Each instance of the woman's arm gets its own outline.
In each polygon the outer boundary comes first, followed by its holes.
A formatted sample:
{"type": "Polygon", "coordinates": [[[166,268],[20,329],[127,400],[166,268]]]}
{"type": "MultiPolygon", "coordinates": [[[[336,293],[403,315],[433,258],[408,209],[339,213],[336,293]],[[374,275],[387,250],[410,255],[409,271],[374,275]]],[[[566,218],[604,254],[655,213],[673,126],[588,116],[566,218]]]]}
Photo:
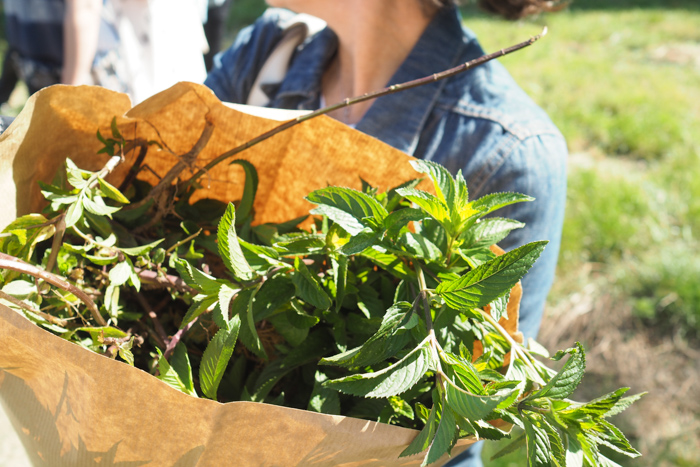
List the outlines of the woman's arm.
{"type": "Polygon", "coordinates": [[[65,84],[77,85],[91,83],[90,73],[97,48],[100,24],[100,18],[102,6],[101,0],[66,0],[66,7],[64,19],[64,49],[61,82],[65,84]]]}

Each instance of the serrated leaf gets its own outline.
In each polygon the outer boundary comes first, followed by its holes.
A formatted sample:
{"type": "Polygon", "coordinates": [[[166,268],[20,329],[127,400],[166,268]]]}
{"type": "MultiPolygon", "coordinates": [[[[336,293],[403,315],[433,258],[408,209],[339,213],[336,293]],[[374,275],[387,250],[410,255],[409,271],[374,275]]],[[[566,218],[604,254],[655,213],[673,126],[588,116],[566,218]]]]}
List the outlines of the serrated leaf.
{"type": "Polygon", "coordinates": [[[545,387],[529,396],[528,399],[534,399],[542,397],[548,397],[554,399],[564,399],[573,393],[583,377],[585,370],[585,352],[582,345],[577,342],[575,347],[562,352],[558,352],[553,359],[560,360],[565,354],[570,354],[570,358],[564,365],[560,371],[549,381],[545,387]]]}
{"type": "Polygon", "coordinates": [[[457,192],[453,178],[449,171],[443,166],[435,162],[423,160],[412,160],[410,163],[416,171],[427,174],[433,182],[438,198],[448,206],[457,206],[456,199],[457,192]]]}
{"type": "Polygon", "coordinates": [[[307,329],[312,327],[316,325],[320,320],[317,316],[308,315],[296,300],[290,302],[291,307],[287,314],[288,316],[289,323],[293,326],[300,329],[307,329]]]}
{"type": "Polygon", "coordinates": [[[529,421],[525,421],[525,431],[527,439],[527,449],[528,467],[551,467],[551,451],[549,445],[549,439],[546,432],[541,428],[529,421]]]}
{"type": "Polygon", "coordinates": [[[158,362],[158,367],[159,375],[156,377],[173,388],[184,393],[187,393],[187,389],[175,370],[163,356],[160,349],[156,347],[156,350],[160,358],[158,362]]]}
{"type": "Polygon", "coordinates": [[[249,161],[242,159],[238,159],[233,161],[232,161],[230,165],[236,164],[241,166],[245,172],[245,181],[243,193],[237,210],[238,212],[238,224],[241,225],[247,218],[251,216],[258,185],[258,175],[256,169],[249,161]]]}
{"type": "Polygon", "coordinates": [[[215,278],[191,266],[191,264],[187,261],[182,259],[178,259],[173,262],[173,264],[179,275],[188,286],[201,291],[206,295],[213,295],[218,294],[220,284],[216,280],[215,278]]]}
{"type": "Polygon", "coordinates": [[[423,259],[428,262],[433,262],[442,259],[442,251],[434,244],[429,240],[421,235],[409,232],[400,237],[401,243],[408,252],[417,257],[423,259]]]}
{"type": "Polygon", "coordinates": [[[510,454],[515,452],[523,447],[526,443],[526,436],[524,432],[520,436],[493,455],[491,456],[490,460],[493,461],[510,454]]]}
{"type": "Polygon", "coordinates": [[[405,331],[417,323],[417,318],[413,321],[412,304],[405,302],[395,303],[386,313],[379,330],[361,346],[334,356],[322,359],[320,364],[332,364],[347,368],[367,366],[392,357],[408,343],[408,335],[398,337],[405,331]]]}
{"type": "Polygon", "coordinates": [[[509,302],[510,292],[508,292],[504,295],[499,297],[494,300],[489,304],[491,316],[497,321],[499,321],[503,317],[508,320],[507,308],[508,300],[509,302]]]}
{"type": "Polygon", "coordinates": [[[466,240],[462,247],[465,248],[476,248],[484,246],[488,246],[496,244],[505,238],[512,230],[522,228],[526,224],[511,219],[497,218],[486,218],[477,223],[462,236],[466,240]]]}
{"type": "Polygon", "coordinates": [[[66,166],[66,170],[67,180],[70,185],[77,189],[83,189],[87,184],[86,178],[92,174],[79,168],[78,168],[72,160],[67,157],[65,161],[66,166]]]}
{"type": "Polygon", "coordinates": [[[399,279],[409,279],[415,277],[415,273],[408,267],[402,258],[390,253],[380,251],[375,248],[371,248],[361,253],[361,256],[368,258],[375,264],[399,279]]]}
{"type": "MultiPolygon", "coordinates": [[[[311,192],[305,199],[315,204],[331,208],[333,209],[324,212],[330,219],[339,224],[351,234],[355,235],[365,227],[372,225],[364,219],[374,219],[374,223],[381,225],[388,213],[384,207],[373,197],[359,191],[353,189],[340,187],[328,187],[311,192]],[[338,216],[337,210],[344,213],[357,221],[362,227],[358,232],[356,223],[348,222],[347,216],[338,216]],[[347,229],[344,223],[351,227],[352,231],[347,229]]],[[[315,208],[313,213],[317,213],[315,208]]]]}
{"type": "Polygon", "coordinates": [[[229,315],[231,302],[234,297],[239,291],[241,289],[233,288],[226,284],[221,284],[218,293],[218,303],[213,312],[213,317],[216,324],[221,328],[228,328],[230,318],[229,315]]]}
{"type": "Polygon", "coordinates": [[[194,387],[191,365],[189,359],[186,347],[183,343],[178,343],[175,348],[170,361],[171,368],[177,373],[178,377],[184,388],[184,392],[194,397],[198,397],[194,387]]]}
{"type": "Polygon", "coordinates": [[[459,279],[452,281],[445,281],[439,284],[436,291],[452,309],[465,310],[482,307],[508,292],[527,272],[543,251],[547,241],[541,241],[527,244],[493,259],[470,271],[459,279]]]}
{"type": "Polygon", "coordinates": [[[642,397],[648,393],[644,392],[635,395],[622,398],[614,404],[615,405],[603,416],[607,418],[618,414],[622,412],[642,397]]]}
{"type": "Polygon", "coordinates": [[[428,370],[430,366],[430,357],[429,342],[427,337],[423,342],[399,361],[382,370],[372,373],[353,375],[325,382],[325,386],[335,389],[348,394],[366,397],[387,397],[400,394],[409,389],[419,381],[428,370]]]}
{"type": "Polygon", "coordinates": [[[448,207],[437,197],[426,192],[414,189],[403,188],[396,191],[399,194],[417,205],[431,217],[444,226],[449,225],[450,219],[450,215],[448,207]]]}
{"type": "Polygon", "coordinates": [[[424,460],[421,465],[424,466],[436,462],[443,455],[450,452],[454,443],[457,428],[455,418],[452,412],[448,406],[443,404],[441,413],[441,417],[435,435],[424,460]]]}
{"type": "Polygon", "coordinates": [[[295,257],[295,266],[296,272],[292,277],[296,290],[297,296],[308,303],[322,310],[326,310],[331,306],[332,302],[322,287],[318,280],[308,269],[301,259],[295,257]]]}
{"type": "Polygon", "coordinates": [[[216,401],[217,391],[227,365],[232,355],[238,335],[241,324],[241,320],[238,316],[234,316],[230,321],[228,329],[220,329],[212,339],[203,353],[199,371],[200,384],[203,394],[216,401]]]}
{"type": "Polygon", "coordinates": [[[534,198],[520,193],[503,192],[499,193],[495,193],[487,195],[471,202],[471,207],[476,210],[482,211],[481,215],[484,216],[503,207],[516,203],[534,201],[534,198]]]}
{"type": "Polygon", "coordinates": [[[377,243],[380,237],[379,233],[371,231],[363,231],[351,237],[349,241],[339,250],[342,255],[349,256],[359,254],[377,243]]]}
{"type": "Polygon", "coordinates": [[[403,230],[407,228],[407,223],[415,221],[420,221],[426,218],[427,216],[423,210],[412,208],[405,208],[394,212],[392,212],[384,219],[383,226],[386,231],[387,236],[392,239],[397,237],[403,230]]]}
{"type": "Polygon", "coordinates": [[[218,226],[217,232],[218,246],[220,255],[227,269],[237,278],[244,280],[250,280],[254,278],[255,274],[243,255],[238,239],[235,228],[235,208],[233,204],[229,203],[223,216],[218,226]]]}
{"type": "Polygon", "coordinates": [[[455,412],[468,420],[476,420],[483,419],[487,416],[502,403],[512,397],[513,392],[518,392],[517,389],[503,391],[499,394],[489,395],[480,395],[472,394],[459,388],[455,384],[448,380],[446,387],[446,402],[455,412]]]}
{"type": "Polygon", "coordinates": [[[629,390],[629,388],[621,388],[617,390],[602,396],[584,404],[577,406],[575,406],[570,409],[563,411],[563,413],[582,413],[594,416],[595,417],[603,417],[607,415],[609,411],[615,407],[622,397],[623,394],[629,390]]]}
{"type": "Polygon", "coordinates": [[[424,427],[404,451],[402,451],[399,457],[404,457],[414,455],[424,451],[430,446],[430,442],[433,440],[437,427],[436,405],[434,405],[430,411],[430,414],[424,427]]]}
{"type": "Polygon", "coordinates": [[[200,300],[194,300],[190,307],[183,318],[179,328],[182,329],[189,323],[203,313],[210,307],[214,306],[218,302],[218,297],[207,297],[203,295],[199,295],[195,298],[200,298],[200,300]]]}
{"type": "Polygon", "coordinates": [[[639,452],[631,446],[629,442],[620,430],[606,420],[601,420],[597,422],[596,435],[599,441],[603,444],[618,452],[633,458],[641,456],[639,452]]]}

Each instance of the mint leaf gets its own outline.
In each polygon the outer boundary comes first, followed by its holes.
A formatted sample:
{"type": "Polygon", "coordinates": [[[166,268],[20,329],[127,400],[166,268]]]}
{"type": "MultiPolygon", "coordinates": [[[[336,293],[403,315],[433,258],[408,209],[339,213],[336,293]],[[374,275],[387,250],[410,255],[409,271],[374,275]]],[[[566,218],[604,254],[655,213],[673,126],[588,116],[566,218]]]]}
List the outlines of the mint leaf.
{"type": "Polygon", "coordinates": [[[523,194],[507,192],[500,193],[495,193],[487,195],[471,202],[471,207],[476,210],[482,211],[481,215],[484,216],[494,211],[506,206],[517,203],[533,201],[534,198],[523,194]]]}
{"type": "Polygon", "coordinates": [[[527,438],[528,467],[549,467],[552,465],[551,460],[551,450],[549,444],[549,439],[545,430],[536,425],[530,420],[525,420],[525,431],[527,438]]]}
{"type": "Polygon", "coordinates": [[[575,347],[557,353],[552,359],[555,360],[560,360],[564,355],[569,354],[571,355],[569,359],[564,365],[562,369],[549,381],[545,387],[529,396],[528,400],[536,399],[542,397],[548,397],[554,399],[564,399],[573,393],[583,377],[585,370],[585,352],[582,345],[577,342],[575,347]]]}
{"type": "Polygon", "coordinates": [[[233,204],[229,203],[223,216],[218,226],[217,235],[219,253],[225,265],[233,275],[235,277],[244,280],[250,280],[254,278],[255,274],[243,255],[238,239],[235,228],[235,208],[233,204]]]}
{"type": "Polygon", "coordinates": [[[448,405],[442,404],[441,417],[436,432],[435,436],[430,446],[422,465],[423,466],[436,462],[444,454],[450,452],[455,441],[457,428],[455,418],[448,405]]]}
{"type": "Polygon", "coordinates": [[[295,269],[298,271],[292,277],[294,284],[296,288],[297,296],[308,303],[322,310],[328,309],[333,303],[321,286],[320,282],[308,269],[304,263],[300,258],[295,258],[295,269]]]}
{"type": "Polygon", "coordinates": [[[377,372],[353,375],[325,382],[324,386],[338,390],[347,394],[373,398],[378,397],[387,397],[400,394],[409,389],[419,381],[428,370],[430,365],[430,359],[429,342],[427,337],[421,344],[399,361],[377,372]]]}
{"type": "Polygon", "coordinates": [[[183,343],[178,343],[175,348],[170,361],[170,365],[177,375],[184,388],[184,392],[197,398],[197,394],[195,390],[192,375],[192,371],[186,347],[183,343]]]}
{"type": "Polygon", "coordinates": [[[430,446],[430,444],[434,437],[438,423],[436,419],[436,410],[437,404],[434,404],[431,410],[427,421],[424,427],[404,451],[403,450],[399,457],[404,457],[414,455],[424,451],[430,446]]]}
{"type": "Polygon", "coordinates": [[[491,260],[474,269],[458,279],[451,281],[445,281],[439,284],[436,291],[451,308],[458,310],[466,310],[485,306],[497,298],[504,295],[524,276],[540,255],[548,241],[532,242],[491,260]]]}
{"type": "Polygon", "coordinates": [[[397,190],[397,193],[419,206],[424,211],[431,217],[444,226],[449,225],[450,217],[449,207],[437,197],[426,192],[414,189],[404,188],[397,190]]]}
{"type": "Polygon", "coordinates": [[[208,344],[204,352],[200,366],[199,375],[202,392],[209,398],[216,400],[217,391],[227,365],[232,355],[238,335],[241,323],[239,316],[234,316],[229,325],[229,329],[220,329],[208,344]]]}
{"type": "Polygon", "coordinates": [[[448,380],[446,387],[446,399],[447,405],[453,409],[458,414],[471,421],[485,418],[487,416],[502,403],[511,398],[514,392],[518,393],[517,389],[503,391],[501,394],[487,395],[475,395],[461,389],[452,382],[448,380]]]}
{"type": "Polygon", "coordinates": [[[412,160],[410,163],[415,170],[419,172],[428,174],[431,180],[433,181],[438,198],[448,206],[453,206],[457,207],[457,194],[455,184],[452,176],[448,170],[443,166],[435,162],[422,160],[412,160]]]}
{"type": "Polygon", "coordinates": [[[235,159],[230,165],[238,164],[244,169],[246,177],[242,197],[237,209],[238,215],[238,225],[241,225],[252,215],[254,202],[257,191],[258,183],[258,175],[256,169],[249,161],[242,159],[235,159]]]}
{"type": "Polygon", "coordinates": [[[381,225],[388,213],[384,207],[373,197],[359,191],[348,188],[336,187],[328,187],[311,192],[306,198],[309,202],[331,208],[331,210],[327,210],[321,209],[322,212],[313,209],[312,213],[326,214],[334,222],[341,224],[347,231],[353,235],[359,233],[356,225],[345,216],[339,216],[337,210],[354,219],[362,228],[373,225],[364,219],[373,219],[374,224],[381,225]],[[353,225],[349,231],[344,224],[353,225]]]}

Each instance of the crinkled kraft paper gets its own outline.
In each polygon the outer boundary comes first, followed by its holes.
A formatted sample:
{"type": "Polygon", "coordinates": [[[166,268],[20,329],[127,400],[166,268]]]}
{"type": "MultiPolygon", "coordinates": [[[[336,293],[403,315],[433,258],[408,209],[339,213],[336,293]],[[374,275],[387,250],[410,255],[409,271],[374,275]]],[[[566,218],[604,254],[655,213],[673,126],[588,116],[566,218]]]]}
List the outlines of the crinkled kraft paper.
{"type": "MultiPolygon", "coordinates": [[[[15,311],[0,304],[0,400],[35,466],[62,466],[112,465],[127,466],[404,466],[421,464],[422,455],[398,459],[399,454],[412,440],[418,431],[368,421],[251,402],[220,403],[184,395],[143,371],[88,351],[39,328],[15,311]]],[[[206,87],[189,83],[180,83],[132,108],[127,96],[96,87],[53,86],[34,95],[12,125],[0,137],[0,189],[4,202],[0,210],[0,228],[18,216],[39,210],[45,206],[36,181],[49,182],[68,156],[83,169],[95,171],[103,167],[109,156],[96,154],[101,147],[95,132],[111,136],[110,124],[114,116],[123,137],[160,141],[164,150],[152,145],[145,161],[155,174],[163,175],[199,138],[207,120],[214,125],[213,135],[195,163],[194,171],[218,155],[278,125],[288,114],[265,119],[223,105],[206,87]]],[[[361,188],[360,178],[384,190],[418,176],[403,153],[329,118],[320,117],[301,124],[237,155],[253,163],[260,174],[256,203],[256,222],[279,222],[307,214],[311,205],[302,198],[310,191],[330,184],[361,188]]],[[[227,201],[241,198],[244,176],[241,166],[222,163],[201,179],[207,190],[199,195],[227,201]]],[[[519,286],[512,292],[508,322],[503,322],[514,336],[520,337],[516,330],[519,286]]],[[[127,159],[108,178],[118,185],[132,164],[136,154],[127,154],[127,159]]],[[[462,451],[474,440],[462,439],[453,450],[453,455],[462,451]]],[[[139,176],[153,184],[158,181],[151,171],[142,171],[139,176]]],[[[425,181],[420,188],[433,189],[425,181]]]]}

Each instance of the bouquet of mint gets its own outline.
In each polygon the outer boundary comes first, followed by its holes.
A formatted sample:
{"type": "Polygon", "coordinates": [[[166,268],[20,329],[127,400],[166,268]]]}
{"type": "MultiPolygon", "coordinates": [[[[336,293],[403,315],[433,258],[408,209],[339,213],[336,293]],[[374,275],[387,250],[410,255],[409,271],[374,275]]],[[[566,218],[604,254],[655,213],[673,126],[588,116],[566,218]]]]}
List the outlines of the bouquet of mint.
{"type": "MultiPolygon", "coordinates": [[[[585,350],[578,343],[551,358],[566,361],[557,373],[533,357],[547,352],[533,342],[524,347],[518,334],[506,329],[518,303],[509,303],[511,292],[546,247],[546,242],[533,242],[497,256],[492,247],[522,223],[490,215],[499,208],[532,199],[516,193],[495,193],[470,202],[465,179],[432,162],[412,161],[413,168],[432,182],[433,192],[418,190],[419,178],[383,192],[363,181],[362,190],[331,186],[309,192],[306,199],[315,205],[309,216],[278,223],[256,223],[254,206],[259,184],[257,169],[247,159],[234,160],[246,173],[242,199],[229,204],[207,198],[189,202],[202,185],[189,182],[164,191],[130,176],[117,188],[105,180],[109,167],[97,172],[83,170],[67,159],[64,176],[40,187],[49,204],[42,214],[23,215],[8,226],[0,240],[3,303],[65,340],[148,372],[187,395],[224,402],[251,401],[359,418],[421,430],[400,456],[422,455],[424,466],[444,457],[460,438],[509,439],[512,424],[524,430],[504,451],[525,447],[529,466],[579,466],[616,465],[605,456],[605,448],[634,457],[640,455],[609,420],[640,396],[624,397],[624,388],[586,403],[569,399],[585,373],[585,350]]],[[[110,138],[99,137],[114,162],[126,148],[161,144],[124,139],[115,124],[110,138]]]]}

